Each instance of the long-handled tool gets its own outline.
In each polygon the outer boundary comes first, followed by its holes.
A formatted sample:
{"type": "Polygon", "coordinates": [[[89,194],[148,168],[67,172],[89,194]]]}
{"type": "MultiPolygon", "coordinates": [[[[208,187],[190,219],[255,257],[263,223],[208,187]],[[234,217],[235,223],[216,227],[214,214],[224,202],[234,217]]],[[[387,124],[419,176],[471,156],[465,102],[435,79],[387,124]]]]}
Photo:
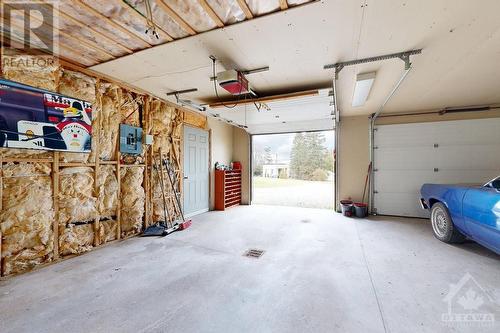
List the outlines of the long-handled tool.
{"type": "MultiPolygon", "coordinates": [[[[157,223],[150,226],[143,232],[142,236],[165,236],[179,229],[179,225],[173,223],[171,220],[166,201],[164,186],[164,182],[163,171],[159,167],[156,159],[153,153],[153,167],[156,171],[160,180],[161,192],[162,192],[163,206],[164,221],[158,221],[157,223]]],[[[160,152],[160,159],[161,157],[161,150],[160,152]]]]}
{"type": "Polygon", "coordinates": [[[177,208],[182,218],[182,222],[177,222],[179,226],[179,229],[182,230],[186,229],[192,224],[192,220],[186,220],[184,215],[183,212],[182,207],[180,202],[179,193],[176,189],[177,189],[177,178],[173,169],[168,159],[163,159],[162,162],[165,167],[166,168],[169,179],[175,198],[176,204],[177,204],[177,208]]]}
{"type": "Polygon", "coordinates": [[[364,189],[363,193],[362,202],[363,203],[365,202],[365,198],[367,187],[368,186],[369,186],[370,177],[372,165],[372,162],[369,163],[369,164],[367,173],[365,181],[364,189]]]}

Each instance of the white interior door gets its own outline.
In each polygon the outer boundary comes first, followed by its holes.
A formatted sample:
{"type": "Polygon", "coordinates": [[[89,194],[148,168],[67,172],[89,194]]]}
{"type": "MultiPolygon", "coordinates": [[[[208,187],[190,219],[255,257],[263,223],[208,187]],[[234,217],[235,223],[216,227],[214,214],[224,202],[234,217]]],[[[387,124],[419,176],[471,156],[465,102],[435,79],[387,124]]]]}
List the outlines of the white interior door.
{"type": "Polygon", "coordinates": [[[374,134],[374,207],[378,214],[417,217],[428,217],[428,213],[420,208],[419,203],[421,186],[425,183],[439,183],[443,184],[466,183],[484,183],[500,174],[500,117],[490,119],[468,120],[392,125],[378,125],[374,134]]]}
{"type": "Polygon", "coordinates": [[[184,196],[183,205],[184,203],[184,214],[188,216],[197,214],[208,211],[209,207],[209,170],[208,166],[209,158],[209,153],[208,132],[200,129],[184,126],[184,178],[183,182],[184,196]]]}

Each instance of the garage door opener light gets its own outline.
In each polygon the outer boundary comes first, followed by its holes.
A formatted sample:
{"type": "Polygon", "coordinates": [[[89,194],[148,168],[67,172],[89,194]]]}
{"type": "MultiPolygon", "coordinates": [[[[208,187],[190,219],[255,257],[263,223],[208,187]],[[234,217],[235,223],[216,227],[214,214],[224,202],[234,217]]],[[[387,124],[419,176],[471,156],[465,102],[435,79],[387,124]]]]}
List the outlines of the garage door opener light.
{"type": "Polygon", "coordinates": [[[367,100],[374,82],[376,74],[375,72],[368,73],[358,74],[356,79],[356,83],[353,96],[352,102],[352,106],[355,107],[363,106],[367,100]]]}

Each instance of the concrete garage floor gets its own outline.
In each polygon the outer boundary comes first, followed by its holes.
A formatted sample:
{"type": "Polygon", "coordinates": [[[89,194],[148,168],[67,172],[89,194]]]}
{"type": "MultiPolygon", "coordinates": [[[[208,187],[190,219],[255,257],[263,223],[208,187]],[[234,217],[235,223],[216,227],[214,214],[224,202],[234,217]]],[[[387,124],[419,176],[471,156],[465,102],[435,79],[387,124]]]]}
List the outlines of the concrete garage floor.
{"type": "Polygon", "coordinates": [[[348,219],[327,210],[264,206],[241,206],[222,212],[211,212],[195,217],[192,228],[163,238],[133,238],[101,249],[15,278],[0,281],[0,332],[302,332],[421,332],[500,331],[500,312],[498,302],[500,298],[500,257],[474,243],[451,247],[432,238],[430,225],[424,220],[379,217],[369,220],[348,219]],[[479,312],[496,314],[495,326],[482,328],[444,325],[440,316],[449,309],[443,299],[447,294],[451,283],[457,283],[468,271],[494,301],[484,298],[479,312]],[[260,259],[242,257],[243,252],[251,247],[267,251],[260,259]]]}

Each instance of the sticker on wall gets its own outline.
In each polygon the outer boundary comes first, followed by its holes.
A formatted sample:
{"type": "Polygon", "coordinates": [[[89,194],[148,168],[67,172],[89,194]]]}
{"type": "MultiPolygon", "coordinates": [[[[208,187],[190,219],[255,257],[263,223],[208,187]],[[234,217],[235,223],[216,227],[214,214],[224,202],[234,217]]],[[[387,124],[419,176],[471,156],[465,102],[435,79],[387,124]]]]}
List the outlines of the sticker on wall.
{"type": "Polygon", "coordinates": [[[11,148],[21,148],[47,150],[56,150],[72,152],[90,152],[91,148],[92,124],[92,105],[88,102],[68,97],[7,80],[0,80],[0,147],[11,148]]]}

